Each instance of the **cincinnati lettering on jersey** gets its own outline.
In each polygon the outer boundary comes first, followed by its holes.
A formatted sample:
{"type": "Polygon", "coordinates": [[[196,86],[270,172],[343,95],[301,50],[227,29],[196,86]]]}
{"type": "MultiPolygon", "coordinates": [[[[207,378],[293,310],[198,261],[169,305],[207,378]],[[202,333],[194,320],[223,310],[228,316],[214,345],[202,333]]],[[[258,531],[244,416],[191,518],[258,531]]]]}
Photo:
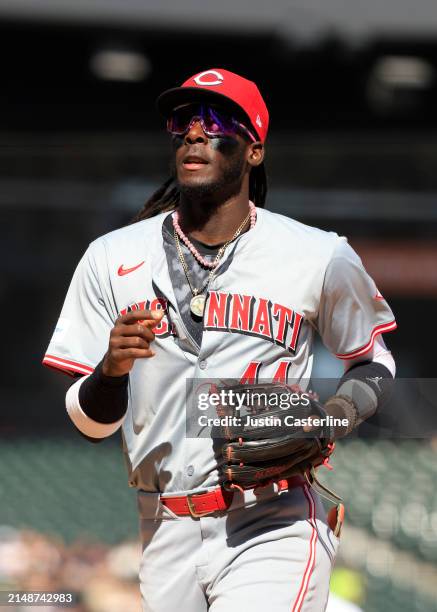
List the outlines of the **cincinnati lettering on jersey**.
{"type": "Polygon", "coordinates": [[[153,298],[155,299],[135,302],[120,310],[119,314],[120,316],[136,310],[164,310],[164,316],[159,323],[153,330],[156,337],[164,338],[170,336],[175,336],[176,332],[173,324],[170,324],[168,317],[167,300],[164,298],[153,298]]]}
{"type": "Polygon", "coordinates": [[[270,301],[266,299],[247,295],[225,293],[211,290],[208,298],[204,320],[206,329],[216,331],[226,331],[259,337],[288,349],[291,353],[295,353],[302,324],[304,319],[303,315],[290,308],[270,301]]]}

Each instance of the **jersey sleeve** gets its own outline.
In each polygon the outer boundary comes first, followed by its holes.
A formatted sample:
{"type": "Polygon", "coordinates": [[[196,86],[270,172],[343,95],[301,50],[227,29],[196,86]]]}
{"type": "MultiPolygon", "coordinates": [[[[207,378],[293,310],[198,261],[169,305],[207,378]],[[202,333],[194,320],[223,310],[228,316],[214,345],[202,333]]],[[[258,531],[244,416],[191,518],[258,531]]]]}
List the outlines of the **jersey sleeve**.
{"type": "Polygon", "coordinates": [[[96,244],[92,243],[84,254],[75,271],[72,279],[56,326],[46,353],[43,359],[43,364],[57,369],[72,376],[79,374],[86,375],[92,373],[95,367],[100,361],[107,350],[110,331],[114,324],[116,317],[116,310],[112,302],[109,281],[99,272],[97,262],[99,261],[101,268],[105,269],[104,249],[100,250],[96,244]]]}
{"type": "Polygon", "coordinates": [[[376,337],[380,334],[396,329],[396,323],[395,318],[388,304],[377,288],[375,283],[366,271],[358,255],[347,242],[346,238],[340,238],[326,270],[320,302],[317,325],[318,330],[323,342],[330,352],[341,359],[352,359],[364,354],[372,348],[376,337]]]}

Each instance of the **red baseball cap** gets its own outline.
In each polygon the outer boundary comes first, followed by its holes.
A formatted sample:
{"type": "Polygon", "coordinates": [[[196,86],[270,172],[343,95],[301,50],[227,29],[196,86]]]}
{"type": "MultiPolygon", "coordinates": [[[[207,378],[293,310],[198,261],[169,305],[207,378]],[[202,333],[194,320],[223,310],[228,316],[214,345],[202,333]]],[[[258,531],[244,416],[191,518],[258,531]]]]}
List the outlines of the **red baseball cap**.
{"type": "Polygon", "coordinates": [[[208,97],[215,101],[226,101],[226,105],[237,106],[249,120],[250,126],[257,134],[261,142],[265,141],[267,135],[269,120],[269,114],[265,103],[258,88],[255,83],[227,70],[220,68],[214,68],[197,73],[185,81],[181,86],[164,91],[157,99],[157,107],[161,114],[167,116],[177,107],[184,104],[203,100],[208,97]]]}

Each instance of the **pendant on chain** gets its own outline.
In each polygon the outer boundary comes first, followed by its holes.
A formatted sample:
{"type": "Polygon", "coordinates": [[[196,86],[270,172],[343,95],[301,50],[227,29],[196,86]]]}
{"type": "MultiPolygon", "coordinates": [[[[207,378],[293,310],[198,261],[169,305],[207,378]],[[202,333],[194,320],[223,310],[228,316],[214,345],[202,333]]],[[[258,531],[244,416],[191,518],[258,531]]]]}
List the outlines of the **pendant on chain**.
{"type": "Polygon", "coordinates": [[[190,304],[190,308],[192,313],[199,318],[203,318],[205,308],[206,296],[203,294],[197,294],[191,299],[190,304]]]}

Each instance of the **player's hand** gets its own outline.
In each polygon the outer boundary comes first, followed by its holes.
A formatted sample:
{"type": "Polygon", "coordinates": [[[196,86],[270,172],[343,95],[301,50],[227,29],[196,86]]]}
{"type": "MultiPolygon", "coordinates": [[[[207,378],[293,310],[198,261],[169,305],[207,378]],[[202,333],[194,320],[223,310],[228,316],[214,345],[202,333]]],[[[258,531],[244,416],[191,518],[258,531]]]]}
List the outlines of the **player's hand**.
{"type": "Polygon", "coordinates": [[[119,317],[111,331],[108,350],[103,360],[102,369],[103,374],[109,376],[122,376],[130,372],[136,359],[153,357],[155,353],[150,347],[150,343],[154,340],[155,336],[153,330],[160,322],[164,314],[163,310],[137,310],[128,313],[119,317]]]}

